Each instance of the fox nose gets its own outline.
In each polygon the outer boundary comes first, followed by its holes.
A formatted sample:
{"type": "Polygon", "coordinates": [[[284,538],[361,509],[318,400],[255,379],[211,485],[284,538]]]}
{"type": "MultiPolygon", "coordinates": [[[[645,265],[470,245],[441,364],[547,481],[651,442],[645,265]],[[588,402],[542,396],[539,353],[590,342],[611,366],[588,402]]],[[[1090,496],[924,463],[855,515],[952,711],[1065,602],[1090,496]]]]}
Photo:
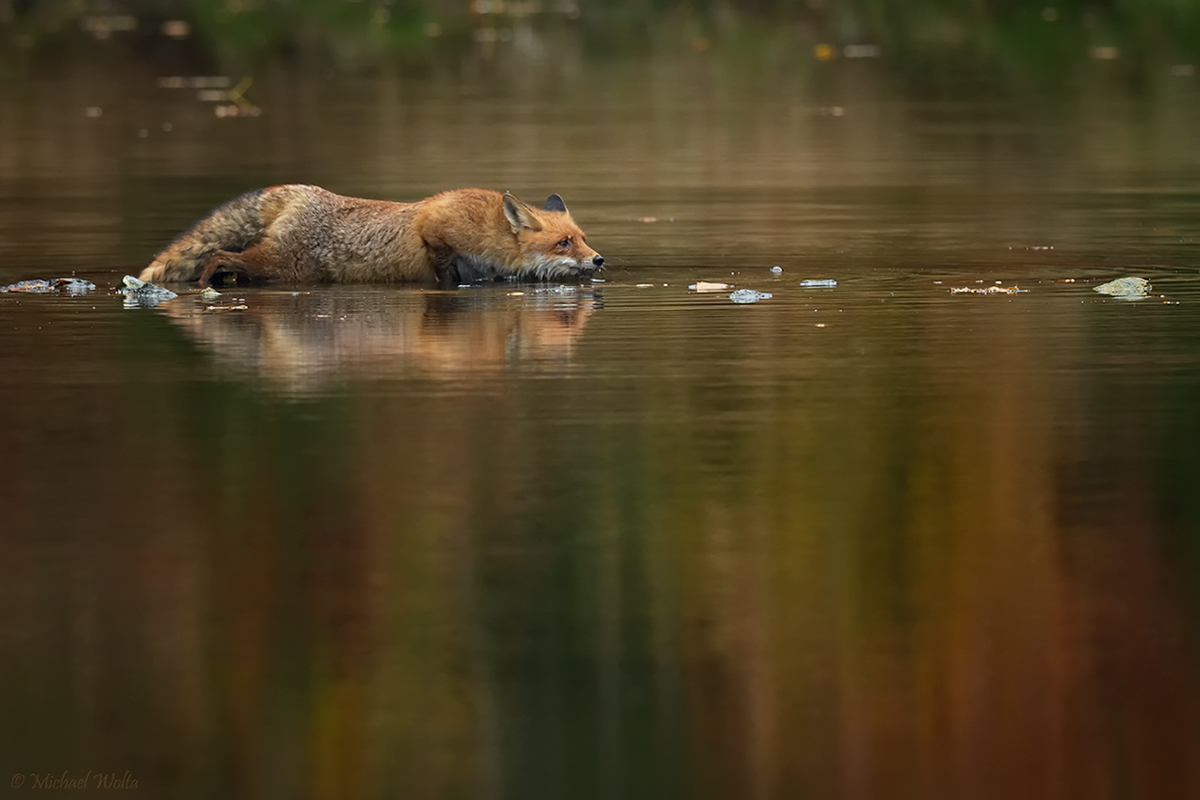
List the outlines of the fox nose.
{"type": "Polygon", "coordinates": [[[598,268],[602,267],[604,262],[604,257],[598,254],[592,259],[593,265],[598,268]]]}

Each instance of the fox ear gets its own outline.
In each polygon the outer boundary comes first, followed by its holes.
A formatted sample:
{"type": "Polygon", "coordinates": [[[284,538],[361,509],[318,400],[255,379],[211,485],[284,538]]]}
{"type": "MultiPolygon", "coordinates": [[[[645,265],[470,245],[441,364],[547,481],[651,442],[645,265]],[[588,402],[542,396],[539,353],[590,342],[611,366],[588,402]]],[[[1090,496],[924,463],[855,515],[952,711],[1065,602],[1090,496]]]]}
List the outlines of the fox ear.
{"type": "Polygon", "coordinates": [[[545,203],[545,211],[562,212],[566,212],[567,209],[563,200],[559,194],[551,194],[547,199],[545,203]]]}
{"type": "Polygon", "coordinates": [[[540,231],[542,227],[541,223],[537,220],[530,208],[510,193],[503,194],[503,207],[505,215],[512,227],[514,234],[523,229],[528,229],[534,231],[540,231]]]}

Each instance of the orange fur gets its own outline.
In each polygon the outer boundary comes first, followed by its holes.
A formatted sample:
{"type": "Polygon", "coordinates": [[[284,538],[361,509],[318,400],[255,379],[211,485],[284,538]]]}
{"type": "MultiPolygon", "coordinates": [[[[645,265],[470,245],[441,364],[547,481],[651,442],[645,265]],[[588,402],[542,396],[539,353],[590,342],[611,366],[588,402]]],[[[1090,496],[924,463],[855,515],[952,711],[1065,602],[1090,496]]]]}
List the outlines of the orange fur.
{"type": "Polygon", "coordinates": [[[509,194],[477,189],[451,190],[417,202],[404,203],[344,197],[314,186],[289,184],[249,192],[217,208],[162,251],[142,273],[140,279],[153,282],[210,281],[226,273],[253,281],[278,280],[293,282],[369,282],[436,281],[456,283],[499,278],[548,280],[590,275],[602,267],[603,258],[587,245],[583,231],[575,224],[558,194],[549,196],[544,209],[535,209],[509,194]]]}

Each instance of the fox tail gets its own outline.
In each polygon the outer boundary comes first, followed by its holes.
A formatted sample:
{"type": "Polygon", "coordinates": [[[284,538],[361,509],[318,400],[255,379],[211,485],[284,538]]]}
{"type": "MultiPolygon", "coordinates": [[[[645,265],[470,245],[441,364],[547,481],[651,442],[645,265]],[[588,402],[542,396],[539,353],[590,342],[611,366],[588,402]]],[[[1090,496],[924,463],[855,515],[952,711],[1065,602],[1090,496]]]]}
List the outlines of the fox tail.
{"type": "Polygon", "coordinates": [[[259,240],[266,229],[262,213],[263,190],[259,189],[242,195],[220,206],[181,235],[157,255],[151,264],[142,271],[140,279],[149,282],[182,282],[198,280],[210,257],[220,250],[240,252],[259,240]]]}

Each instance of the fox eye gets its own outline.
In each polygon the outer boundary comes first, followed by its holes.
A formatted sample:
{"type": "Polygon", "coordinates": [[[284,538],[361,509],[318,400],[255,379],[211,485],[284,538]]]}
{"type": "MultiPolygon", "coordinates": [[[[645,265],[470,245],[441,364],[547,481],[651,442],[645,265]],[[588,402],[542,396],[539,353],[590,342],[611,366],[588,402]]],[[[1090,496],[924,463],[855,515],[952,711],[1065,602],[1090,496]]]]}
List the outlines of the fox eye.
{"type": "Polygon", "coordinates": [[[571,245],[571,239],[567,238],[562,240],[557,243],[557,247],[564,248],[569,248],[571,245]]]}

